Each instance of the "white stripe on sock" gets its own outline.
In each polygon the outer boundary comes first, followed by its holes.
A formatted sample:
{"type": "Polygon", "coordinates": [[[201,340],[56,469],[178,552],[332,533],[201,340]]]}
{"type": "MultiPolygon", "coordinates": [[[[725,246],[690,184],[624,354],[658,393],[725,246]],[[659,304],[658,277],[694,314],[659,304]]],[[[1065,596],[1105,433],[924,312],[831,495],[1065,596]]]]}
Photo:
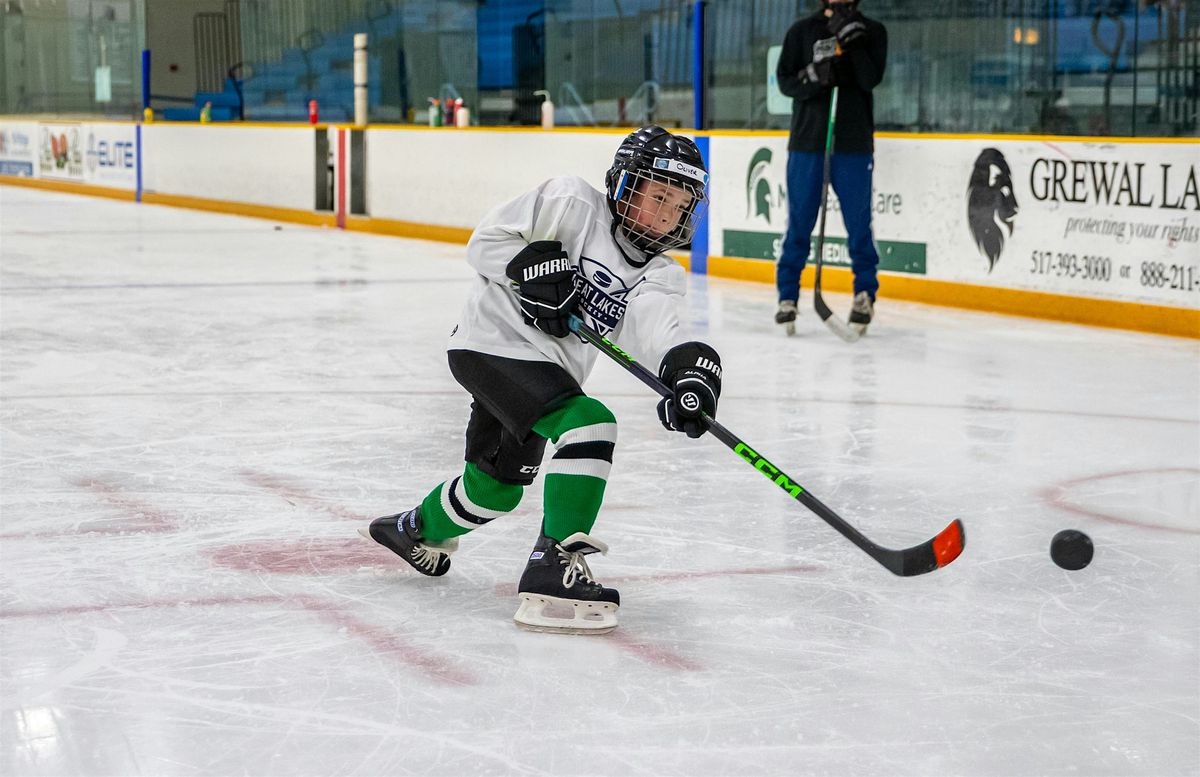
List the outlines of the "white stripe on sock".
{"type": "Polygon", "coordinates": [[[460,527],[472,530],[479,528],[479,525],[466,520],[459,516],[451,503],[449,496],[450,493],[447,487],[448,483],[444,482],[439,488],[439,493],[440,503],[444,511],[453,523],[460,527]]]}
{"type": "Polygon", "coordinates": [[[477,517],[492,520],[508,514],[507,511],[494,510],[480,506],[469,499],[464,483],[464,479],[460,478],[457,486],[455,490],[455,495],[464,509],[477,517]]]}
{"type": "Polygon", "coordinates": [[[567,475],[581,475],[594,477],[607,480],[611,467],[611,463],[600,459],[568,459],[552,458],[546,465],[545,470],[546,474],[567,475]]]}
{"type": "Polygon", "coordinates": [[[561,435],[555,445],[556,449],[567,445],[588,442],[610,442],[615,443],[617,439],[617,423],[598,423],[569,430],[561,435]]]}

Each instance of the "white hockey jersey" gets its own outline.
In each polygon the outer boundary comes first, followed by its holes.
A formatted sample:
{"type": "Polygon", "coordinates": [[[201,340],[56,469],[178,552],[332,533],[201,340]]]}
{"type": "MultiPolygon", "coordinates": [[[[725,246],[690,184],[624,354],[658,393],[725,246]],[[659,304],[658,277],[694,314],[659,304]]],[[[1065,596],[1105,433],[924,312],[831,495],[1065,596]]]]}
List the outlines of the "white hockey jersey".
{"type": "MultiPolygon", "coordinates": [[[[601,334],[610,339],[652,371],[656,371],[665,353],[673,346],[688,340],[681,328],[677,311],[686,289],[684,269],[674,260],[659,254],[638,268],[628,262],[614,239],[606,196],[577,176],[551,178],[537,188],[489,212],[472,235],[467,248],[467,262],[479,273],[449,343],[449,349],[465,349],[508,358],[551,362],[560,365],[582,385],[593,368],[599,351],[576,337],[554,338],[524,323],[517,297],[505,273],[509,263],[530,241],[559,240],[580,275],[580,311],[585,322],[601,334]]],[[[643,255],[626,242],[625,249],[629,256],[640,260],[643,255]]]]}

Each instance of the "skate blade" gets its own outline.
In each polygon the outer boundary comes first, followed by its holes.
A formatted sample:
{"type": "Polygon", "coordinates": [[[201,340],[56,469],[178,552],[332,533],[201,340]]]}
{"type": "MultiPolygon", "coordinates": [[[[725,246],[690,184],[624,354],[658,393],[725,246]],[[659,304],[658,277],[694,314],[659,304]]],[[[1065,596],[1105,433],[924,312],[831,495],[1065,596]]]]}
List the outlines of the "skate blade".
{"type": "Polygon", "coordinates": [[[787,336],[794,336],[796,332],[795,321],[790,321],[792,322],[787,322],[784,326],[784,331],[787,336]]]}
{"type": "Polygon", "coordinates": [[[850,329],[857,333],[860,337],[866,334],[869,324],[850,323],[848,325],[850,329]]]}
{"type": "Polygon", "coordinates": [[[513,620],[523,630],[535,632],[586,635],[601,635],[611,633],[617,626],[618,605],[606,602],[584,602],[534,594],[520,593],[521,604],[513,620]]]}

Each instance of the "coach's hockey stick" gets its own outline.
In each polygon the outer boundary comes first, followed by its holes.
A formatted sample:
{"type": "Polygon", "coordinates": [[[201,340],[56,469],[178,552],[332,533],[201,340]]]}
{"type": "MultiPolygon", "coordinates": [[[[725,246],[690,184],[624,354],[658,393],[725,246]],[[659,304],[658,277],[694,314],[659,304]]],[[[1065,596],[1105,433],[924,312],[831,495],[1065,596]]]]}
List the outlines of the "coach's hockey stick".
{"type": "MultiPolygon", "coordinates": [[[[935,537],[921,544],[902,550],[890,549],[877,545],[840,517],[786,474],[707,414],[702,416],[710,433],[793,498],[800,502],[888,570],[899,576],[913,576],[933,571],[954,561],[961,553],[965,544],[965,533],[961,522],[956,519],[935,537]]],[[[571,329],[583,339],[600,350],[664,398],[673,397],[674,393],[657,376],[615,345],[585,324],[576,316],[571,317],[571,329]]]]}
{"type": "Polygon", "coordinates": [[[838,87],[834,86],[832,90],[823,163],[823,178],[821,195],[820,218],[815,261],[816,270],[814,285],[814,308],[821,319],[833,332],[847,342],[854,342],[859,339],[860,333],[850,328],[848,324],[835,316],[824,300],[821,290],[821,284],[828,198],[831,174],[831,160],[834,142],[834,133],[838,94],[838,87]]]}

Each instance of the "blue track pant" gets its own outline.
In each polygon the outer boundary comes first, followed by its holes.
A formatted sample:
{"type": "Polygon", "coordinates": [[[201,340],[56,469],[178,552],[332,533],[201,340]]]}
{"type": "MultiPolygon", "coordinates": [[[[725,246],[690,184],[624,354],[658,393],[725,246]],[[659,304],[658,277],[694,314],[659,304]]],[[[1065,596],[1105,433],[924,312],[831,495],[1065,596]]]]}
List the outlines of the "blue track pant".
{"type": "MultiPolygon", "coordinates": [[[[854,292],[867,291],[874,300],[878,287],[877,270],[879,259],[874,243],[871,227],[871,211],[873,155],[857,153],[834,153],[831,160],[831,185],[839,200],[848,237],[848,245],[854,277],[854,292]]],[[[810,243],[819,213],[823,175],[823,154],[807,152],[789,152],[787,167],[788,205],[789,222],[781,256],[777,266],[777,286],[780,300],[798,300],[801,275],[810,253],[810,243]]]]}

